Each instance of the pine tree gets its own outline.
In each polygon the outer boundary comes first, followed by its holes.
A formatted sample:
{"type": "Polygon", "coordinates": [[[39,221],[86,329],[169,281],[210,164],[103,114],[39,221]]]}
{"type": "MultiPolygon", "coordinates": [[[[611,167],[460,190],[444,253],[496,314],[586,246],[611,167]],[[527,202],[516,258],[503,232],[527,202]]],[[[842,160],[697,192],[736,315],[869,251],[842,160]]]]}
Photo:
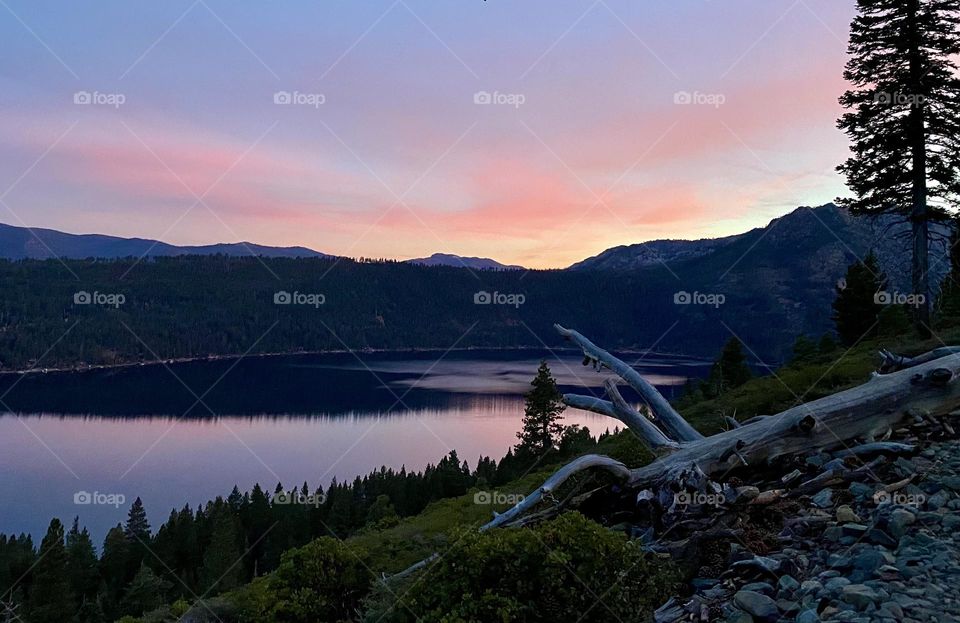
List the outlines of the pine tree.
{"type": "Polygon", "coordinates": [[[59,623],[72,617],[76,612],[78,607],[73,598],[68,571],[68,557],[65,545],[64,528],[60,520],[55,518],[51,521],[46,534],[41,543],[37,562],[32,572],[32,579],[29,591],[28,610],[30,623],[59,623]]]}
{"type": "Polygon", "coordinates": [[[793,345],[791,363],[807,361],[816,355],[818,350],[817,346],[810,338],[801,333],[796,339],[793,345]]]}
{"type": "Polygon", "coordinates": [[[133,503],[128,513],[128,519],[124,531],[126,537],[131,543],[144,542],[148,542],[150,538],[150,526],[146,514],[145,509],[140,497],[137,497],[133,503]]]}
{"type": "Polygon", "coordinates": [[[819,355],[827,355],[833,353],[837,348],[837,343],[834,337],[830,332],[826,332],[821,337],[818,343],[817,347],[819,355]]]}
{"type": "Polygon", "coordinates": [[[929,333],[930,284],[928,270],[929,222],[946,217],[948,205],[954,204],[960,191],[960,82],[956,75],[957,67],[951,57],[960,53],[960,0],[857,0],[858,14],[852,24],[844,78],[854,86],[839,99],[848,110],[837,123],[852,140],[852,156],[839,168],[856,198],[838,200],[857,214],[896,213],[908,218],[912,226],[912,282],[914,293],[925,297],[918,309],[914,320],[922,333],[929,333]]]}
{"type": "Polygon", "coordinates": [[[950,263],[950,270],[944,281],[938,303],[938,311],[943,316],[953,318],[960,317],[960,216],[953,219],[949,253],[950,263]]]}
{"type": "Polygon", "coordinates": [[[857,261],[848,268],[845,279],[842,286],[837,286],[837,296],[832,305],[834,311],[833,318],[840,339],[846,346],[851,346],[862,339],[877,335],[879,314],[882,308],[878,303],[882,303],[881,293],[887,286],[886,278],[880,269],[875,255],[871,252],[861,261],[857,261]]]}
{"type": "Polygon", "coordinates": [[[106,620],[112,621],[121,615],[116,608],[123,591],[128,582],[133,577],[127,575],[131,556],[131,546],[126,537],[122,526],[119,524],[109,530],[104,540],[99,567],[101,576],[104,586],[104,598],[101,604],[106,615],[106,620]]]}
{"type": "Polygon", "coordinates": [[[715,396],[740,386],[749,380],[752,376],[752,372],[747,364],[742,345],[738,338],[732,337],[724,346],[712,369],[708,382],[710,386],[710,393],[715,396]]]}
{"type": "Polygon", "coordinates": [[[145,565],[141,565],[137,573],[124,594],[121,604],[123,612],[130,615],[139,616],[148,611],[156,609],[163,603],[164,591],[170,586],[145,565]]]}
{"type": "Polygon", "coordinates": [[[271,512],[269,499],[258,483],[254,487],[250,496],[249,515],[249,524],[246,537],[246,547],[251,548],[249,553],[250,561],[250,577],[255,577],[273,568],[278,560],[271,565],[267,561],[267,554],[270,550],[269,543],[271,536],[268,532],[273,525],[273,518],[271,512]]]}
{"type": "Polygon", "coordinates": [[[516,434],[520,442],[516,447],[516,453],[539,457],[558,446],[564,427],[560,422],[565,406],[562,401],[562,396],[546,362],[541,361],[537,374],[531,383],[532,388],[525,396],[525,411],[521,431],[516,434]]]}
{"type": "Polygon", "coordinates": [[[150,551],[151,530],[141,498],[137,497],[131,506],[126,524],[124,528],[124,535],[130,546],[127,562],[126,577],[131,578],[136,574],[142,562],[152,558],[150,551]]]}
{"type": "Polygon", "coordinates": [[[234,588],[241,583],[243,566],[241,560],[242,552],[239,543],[238,531],[235,518],[225,509],[216,509],[211,516],[213,528],[210,540],[203,557],[202,580],[203,591],[214,594],[234,588]]]}
{"type": "Polygon", "coordinates": [[[71,529],[66,536],[66,546],[68,570],[72,591],[75,597],[82,601],[95,602],[96,595],[99,587],[99,577],[98,562],[94,545],[86,528],[79,529],[79,518],[75,518],[71,529]]]}

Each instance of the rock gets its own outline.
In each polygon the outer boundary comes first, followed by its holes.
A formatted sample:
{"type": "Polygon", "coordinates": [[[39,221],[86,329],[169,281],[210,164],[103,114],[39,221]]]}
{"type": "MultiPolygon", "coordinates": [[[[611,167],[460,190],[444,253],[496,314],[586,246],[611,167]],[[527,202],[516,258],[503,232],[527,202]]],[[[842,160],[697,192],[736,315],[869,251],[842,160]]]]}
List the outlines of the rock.
{"type": "Polygon", "coordinates": [[[878,528],[872,528],[867,533],[866,538],[869,542],[889,548],[896,548],[899,542],[878,528]]]}
{"type": "Polygon", "coordinates": [[[917,471],[916,465],[913,462],[903,457],[899,457],[894,464],[900,472],[902,478],[913,474],[917,471]]]}
{"type": "Polygon", "coordinates": [[[952,475],[948,475],[940,478],[940,482],[945,486],[955,491],[960,492],[960,476],[952,475]]]}
{"type": "Polygon", "coordinates": [[[766,582],[756,582],[752,583],[749,583],[741,587],[741,590],[754,592],[758,592],[763,594],[772,596],[774,593],[774,589],[772,585],[766,582]]]}
{"type": "Polygon", "coordinates": [[[863,584],[851,584],[843,587],[842,592],[842,599],[847,602],[862,610],[866,609],[869,605],[879,600],[879,596],[876,591],[872,588],[863,584]]]}
{"type": "Polygon", "coordinates": [[[902,607],[895,602],[889,601],[891,602],[884,602],[878,610],[876,616],[892,618],[898,621],[902,621],[904,618],[904,613],[902,607]]]}
{"type": "Polygon", "coordinates": [[[787,615],[792,615],[800,610],[800,604],[795,601],[787,599],[779,599],[775,602],[778,609],[783,613],[787,615]]]}
{"type": "Polygon", "coordinates": [[[691,585],[696,589],[707,589],[713,587],[721,581],[719,579],[705,578],[695,578],[691,581],[691,585]]]}
{"type": "Polygon", "coordinates": [[[865,549],[855,556],[852,561],[853,567],[859,570],[871,573],[882,566],[886,562],[881,553],[874,549],[865,549]]]}
{"type": "Polygon", "coordinates": [[[828,580],[824,583],[824,591],[830,594],[839,593],[842,589],[851,584],[850,580],[842,576],[840,577],[835,577],[828,580]]]}
{"type": "Polygon", "coordinates": [[[726,599],[730,591],[725,588],[721,585],[713,587],[709,589],[703,590],[701,594],[706,598],[711,600],[718,599],[726,599]]]}
{"type": "Polygon", "coordinates": [[[820,623],[820,618],[815,611],[811,609],[807,609],[799,613],[796,618],[796,623],[820,623]]]}
{"type": "Polygon", "coordinates": [[[866,500],[867,498],[871,498],[874,492],[873,487],[864,483],[854,482],[848,488],[849,492],[856,498],[860,500],[866,500]]]}
{"type": "Polygon", "coordinates": [[[753,617],[745,612],[738,610],[733,612],[725,619],[727,623],[753,623],[753,617]]]}
{"type": "Polygon", "coordinates": [[[811,500],[814,505],[824,509],[832,506],[833,502],[833,490],[828,488],[820,491],[811,500]]]}
{"type": "Polygon", "coordinates": [[[844,535],[857,539],[862,538],[869,529],[867,526],[857,523],[847,523],[842,525],[842,528],[844,535]]]}
{"type": "Polygon", "coordinates": [[[948,497],[945,492],[940,492],[930,497],[927,501],[927,505],[929,509],[935,510],[945,506],[948,501],[948,497]]]}
{"type": "Polygon", "coordinates": [[[735,594],[734,600],[737,606],[738,606],[753,616],[755,620],[770,622],[777,621],[780,617],[779,609],[776,604],[770,597],[754,591],[742,590],[735,594]]]}
{"type": "Polygon", "coordinates": [[[943,527],[947,530],[950,531],[957,529],[960,525],[960,515],[954,514],[948,514],[943,517],[942,522],[943,527]]]}
{"type": "Polygon", "coordinates": [[[853,510],[849,505],[842,505],[836,509],[836,517],[838,522],[842,524],[851,523],[858,523],[862,520],[853,510]]]}
{"type": "Polygon", "coordinates": [[[813,580],[807,580],[801,583],[799,593],[803,595],[816,593],[823,589],[823,585],[819,581],[813,580]]]}
{"type": "Polygon", "coordinates": [[[878,568],[875,572],[879,578],[886,581],[890,581],[898,579],[901,575],[900,571],[897,567],[887,564],[885,564],[878,568]]]}
{"type": "Polygon", "coordinates": [[[800,588],[800,584],[797,580],[792,577],[788,575],[784,575],[778,579],[778,589],[781,591],[786,591],[790,593],[794,592],[800,588]]]}
{"type": "Polygon", "coordinates": [[[905,535],[908,527],[916,522],[916,516],[908,510],[899,508],[892,511],[888,521],[888,526],[892,535],[898,539],[905,535]]]}

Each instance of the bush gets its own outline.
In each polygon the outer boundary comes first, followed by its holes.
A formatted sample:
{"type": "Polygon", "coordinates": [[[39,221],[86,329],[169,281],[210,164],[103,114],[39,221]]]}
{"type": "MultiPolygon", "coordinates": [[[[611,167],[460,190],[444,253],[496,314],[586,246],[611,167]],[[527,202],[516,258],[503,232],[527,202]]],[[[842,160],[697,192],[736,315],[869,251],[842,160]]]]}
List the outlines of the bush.
{"type": "Polygon", "coordinates": [[[368,565],[365,552],[333,538],[323,537],[300,548],[285,552],[278,568],[270,581],[269,590],[275,597],[272,616],[264,619],[287,623],[303,623],[352,621],[356,620],[361,600],[368,591],[373,577],[368,565]]]}
{"type": "Polygon", "coordinates": [[[642,551],[638,543],[602,527],[577,513],[568,513],[532,528],[495,530],[483,533],[469,530],[427,570],[409,578],[401,585],[378,589],[369,602],[365,620],[395,623],[430,622],[558,621],[578,619],[583,622],[645,619],[675,589],[680,575],[671,565],[642,551]]]}

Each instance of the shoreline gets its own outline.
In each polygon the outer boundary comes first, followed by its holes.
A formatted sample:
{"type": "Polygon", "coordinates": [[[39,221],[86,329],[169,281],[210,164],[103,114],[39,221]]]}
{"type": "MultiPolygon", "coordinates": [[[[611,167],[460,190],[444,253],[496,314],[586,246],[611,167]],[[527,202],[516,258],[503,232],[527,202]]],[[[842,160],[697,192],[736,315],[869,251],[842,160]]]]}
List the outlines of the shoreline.
{"type": "MultiPolygon", "coordinates": [[[[480,351],[528,351],[578,352],[578,348],[566,347],[548,348],[533,346],[512,346],[510,347],[472,347],[444,348],[436,347],[391,349],[377,348],[287,351],[241,354],[203,355],[183,357],[163,358],[151,361],[139,361],[104,364],[79,364],[70,366],[50,367],[37,366],[26,368],[0,370],[0,378],[11,376],[22,376],[36,374],[58,374],[77,373],[151,366],[164,366],[189,363],[221,361],[230,361],[249,358],[263,358],[276,357],[359,354],[420,353],[441,352],[446,353],[480,351]]],[[[651,351],[639,348],[617,350],[618,353],[631,354],[645,353],[709,363],[709,358],[665,352],[651,351]]]]}

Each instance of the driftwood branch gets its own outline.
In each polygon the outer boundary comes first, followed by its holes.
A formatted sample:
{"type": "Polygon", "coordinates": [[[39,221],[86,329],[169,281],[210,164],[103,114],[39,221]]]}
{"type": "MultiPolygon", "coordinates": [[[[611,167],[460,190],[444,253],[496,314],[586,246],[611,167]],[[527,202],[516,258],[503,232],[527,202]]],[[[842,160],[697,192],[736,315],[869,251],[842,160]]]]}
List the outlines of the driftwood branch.
{"type": "Polygon", "coordinates": [[[624,362],[594,344],[578,332],[555,324],[556,330],[564,337],[580,347],[588,361],[593,361],[599,366],[605,366],[618,375],[637,392],[650,409],[655,421],[668,437],[679,442],[700,440],[704,437],[690,425],[669,403],[658,391],[635,370],[624,362]]]}
{"type": "Polygon", "coordinates": [[[620,462],[605,456],[597,455],[585,455],[565,465],[551,476],[534,492],[506,512],[499,514],[492,520],[479,529],[482,531],[508,524],[549,496],[570,477],[579,472],[594,468],[600,468],[609,472],[621,480],[628,480],[631,475],[630,470],[620,462]]]}
{"type": "Polygon", "coordinates": [[[952,355],[956,355],[960,354],[960,346],[945,346],[930,351],[921,355],[914,357],[910,357],[896,354],[884,349],[879,352],[882,361],[880,368],[880,373],[889,373],[913,367],[938,359],[952,355]]]}
{"type": "Polygon", "coordinates": [[[627,404],[614,386],[613,393],[608,387],[607,392],[611,397],[612,401],[605,400],[595,397],[576,394],[564,394],[563,401],[566,405],[604,415],[621,421],[644,442],[649,449],[655,452],[664,449],[673,449],[680,447],[678,443],[670,439],[648,419],[632,407],[627,404]]]}
{"type": "MultiPolygon", "coordinates": [[[[639,498],[671,509],[676,491],[721,491],[717,480],[723,480],[733,469],[764,464],[777,458],[805,456],[812,453],[838,451],[823,474],[801,483],[798,474],[783,480],[784,488],[733,496],[750,504],[766,504],[782,498],[808,494],[837,482],[844,482],[869,472],[887,460],[881,455],[913,452],[910,444],[879,441],[904,420],[919,414],[947,414],[960,407],[960,347],[946,347],[912,358],[885,355],[885,360],[898,370],[873,376],[860,386],[796,406],[778,414],[751,418],[724,432],[707,437],[700,435],[673,409],[662,395],[629,366],[595,345],[579,333],[556,325],[559,332],[582,348],[587,358],[614,371],[637,391],[649,407],[657,426],[625,401],[611,378],[604,383],[609,400],[577,395],[564,396],[565,404],[616,418],[637,434],[651,449],[666,450],[655,462],[632,470],[608,457],[587,454],[562,467],[528,497],[480,528],[481,530],[524,523],[521,518],[544,500],[551,501],[553,492],[575,473],[594,468],[606,470],[628,486],[641,491],[639,498]],[[850,457],[860,457],[881,454],[855,470],[845,465],[850,457]]],[[[392,578],[404,575],[429,563],[428,559],[392,578]]],[[[735,494],[728,484],[721,488],[735,494]]]]}
{"type": "Polygon", "coordinates": [[[606,379],[604,383],[606,391],[614,410],[615,416],[626,424],[628,428],[640,437],[651,450],[658,450],[662,448],[674,449],[679,448],[679,444],[665,436],[662,431],[658,428],[646,417],[626,402],[620,393],[613,379],[606,379]]]}

